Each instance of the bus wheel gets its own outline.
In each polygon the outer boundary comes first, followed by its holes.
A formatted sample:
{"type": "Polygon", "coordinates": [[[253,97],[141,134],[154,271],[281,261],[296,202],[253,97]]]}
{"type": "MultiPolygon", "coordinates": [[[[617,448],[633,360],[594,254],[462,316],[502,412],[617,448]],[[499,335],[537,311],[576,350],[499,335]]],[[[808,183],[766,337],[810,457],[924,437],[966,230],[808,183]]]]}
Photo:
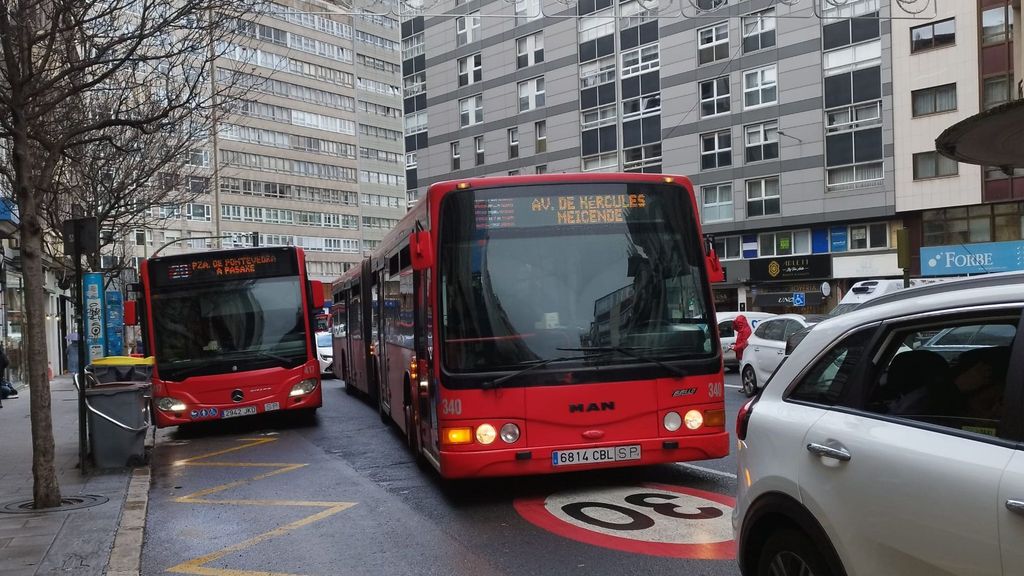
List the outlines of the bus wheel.
{"type": "Polygon", "coordinates": [[[412,383],[406,378],[407,393],[409,394],[408,402],[404,402],[404,408],[406,429],[407,443],[414,456],[416,464],[422,468],[426,467],[427,461],[423,454],[422,447],[420,441],[420,432],[418,424],[415,419],[413,409],[412,400],[415,396],[416,391],[412,387],[412,383]]]}
{"type": "Polygon", "coordinates": [[[305,425],[314,425],[318,424],[317,413],[318,408],[309,408],[298,411],[297,415],[299,422],[305,425]]]}
{"type": "Polygon", "coordinates": [[[378,395],[378,411],[381,422],[386,425],[390,425],[390,417],[387,406],[384,401],[383,387],[378,384],[378,390],[380,391],[378,395]]]}

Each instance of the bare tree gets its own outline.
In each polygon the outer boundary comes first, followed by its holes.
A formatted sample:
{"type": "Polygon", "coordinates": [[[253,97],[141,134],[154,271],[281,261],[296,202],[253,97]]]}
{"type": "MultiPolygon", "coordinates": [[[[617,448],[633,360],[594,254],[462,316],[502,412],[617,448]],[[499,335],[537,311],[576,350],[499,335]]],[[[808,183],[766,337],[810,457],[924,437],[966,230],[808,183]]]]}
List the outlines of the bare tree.
{"type": "Polygon", "coordinates": [[[132,196],[152,185],[152,175],[175,170],[163,170],[185,149],[192,135],[200,134],[221,101],[222,90],[211,78],[212,66],[236,24],[237,16],[254,14],[253,0],[101,0],[93,2],[74,0],[3,0],[0,24],[0,136],[6,144],[7,160],[0,163],[0,173],[7,181],[19,211],[21,251],[25,292],[25,331],[30,393],[35,507],[59,506],[61,498],[56,478],[45,339],[43,255],[47,226],[55,224],[77,204],[122,213],[131,212],[132,196]],[[122,187],[124,208],[112,207],[110,199],[90,198],[87,188],[101,174],[108,174],[111,188],[116,180],[136,183],[122,187]],[[134,146],[169,133],[164,153],[151,157],[147,166],[130,165],[134,146]]]}

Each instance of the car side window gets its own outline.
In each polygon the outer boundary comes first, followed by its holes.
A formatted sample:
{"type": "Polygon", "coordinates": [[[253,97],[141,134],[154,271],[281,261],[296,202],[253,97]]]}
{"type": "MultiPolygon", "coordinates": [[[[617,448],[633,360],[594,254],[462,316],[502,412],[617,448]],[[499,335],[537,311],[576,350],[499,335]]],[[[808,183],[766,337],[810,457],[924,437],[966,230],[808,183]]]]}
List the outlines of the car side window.
{"type": "Polygon", "coordinates": [[[853,373],[864,356],[864,352],[875,330],[870,328],[851,334],[832,348],[814,364],[811,369],[789,395],[789,399],[819,404],[832,405],[838,403],[853,373]]]}
{"type": "Polygon", "coordinates": [[[785,324],[784,332],[782,340],[787,340],[789,337],[803,328],[803,325],[799,322],[795,320],[787,320],[785,324]]]}
{"type": "Polygon", "coordinates": [[[719,334],[720,338],[730,338],[736,336],[732,320],[719,322],[718,326],[719,334]]]}
{"type": "Polygon", "coordinates": [[[938,336],[928,339],[922,338],[921,331],[934,330],[933,326],[896,330],[873,383],[872,390],[865,407],[868,411],[984,435],[997,436],[1002,426],[1003,404],[1012,347],[1019,319],[1013,317],[950,321],[939,333],[979,335],[983,333],[988,336],[966,340],[954,339],[958,344],[950,344],[948,339],[938,336]]]}
{"type": "Polygon", "coordinates": [[[772,326],[778,323],[777,321],[764,321],[755,329],[754,334],[756,337],[764,339],[770,339],[768,333],[772,326]]]}

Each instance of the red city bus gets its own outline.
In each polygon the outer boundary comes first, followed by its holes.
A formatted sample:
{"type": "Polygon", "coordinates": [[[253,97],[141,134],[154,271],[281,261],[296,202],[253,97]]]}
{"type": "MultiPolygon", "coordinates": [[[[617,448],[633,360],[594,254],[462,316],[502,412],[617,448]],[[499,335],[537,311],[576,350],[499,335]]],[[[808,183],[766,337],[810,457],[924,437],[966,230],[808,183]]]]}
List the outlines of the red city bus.
{"type": "Polygon", "coordinates": [[[729,437],[725,427],[722,355],[718,342],[710,282],[722,279],[722,269],[710,245],[702,236],[691,184],[686,178],[653,174],[610,174],[604,173],[484,178],[435,184],[363,264],[334,283],[335,321],[348,327],[335,341],[335,369],[348,387],[368,396],[385,421],[394,422],[405,434],[412,451],[449,478],[518,475],[717,458],[729,454],[729,437]]]}
{"type": "Polygon", "coordinates": [[[320,282],[307,280],[304,252],[296,247],[262,247],[162,256],[143,261],[140,270],[144,302],[141,310],[147,348],[156,358],[153,377],[153,401],[156,426],[163,427],[284,410],[303,410],[312,415],[322,404],[319,368],[314,345],[315,314],[323,304],[323,288],[320,282]]]}

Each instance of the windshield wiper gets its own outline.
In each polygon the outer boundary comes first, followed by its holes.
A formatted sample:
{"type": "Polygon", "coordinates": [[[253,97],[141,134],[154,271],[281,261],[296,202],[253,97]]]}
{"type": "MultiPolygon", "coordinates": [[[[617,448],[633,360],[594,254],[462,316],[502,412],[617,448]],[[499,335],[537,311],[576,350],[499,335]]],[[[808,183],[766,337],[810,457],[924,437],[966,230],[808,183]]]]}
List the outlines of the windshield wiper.
{"type": "MultiPolygon", "coordinates": [[[[486,381],[481,384],[481,389],[486,390],[497,388],[503,383],[524,374],[556,362],[586,359],[594,357],[592,356],[567,356],[563,357],[556,357],[538,361],[525,368],[495,379],[486,381]]],[[[577,349],[565,349],[559,348],[559,350],[570,350],[581,351],[577,349]]],[[[600,351],[606,353],[611,351],[600,351]]]]}
{"type": "Polygon", "coordinates": [[[632,357],[639,360],[656,364],[668,370],[679,377],[684,377],[688,375],[684,370],[666,363],[656,358],[637,351],[637,348],[617,346],[597,346],[593,347],[565,348],[557,348],[557,350],[564,351],[595,352],[603,352],[607,353],[616,352],[632,357]]]}

